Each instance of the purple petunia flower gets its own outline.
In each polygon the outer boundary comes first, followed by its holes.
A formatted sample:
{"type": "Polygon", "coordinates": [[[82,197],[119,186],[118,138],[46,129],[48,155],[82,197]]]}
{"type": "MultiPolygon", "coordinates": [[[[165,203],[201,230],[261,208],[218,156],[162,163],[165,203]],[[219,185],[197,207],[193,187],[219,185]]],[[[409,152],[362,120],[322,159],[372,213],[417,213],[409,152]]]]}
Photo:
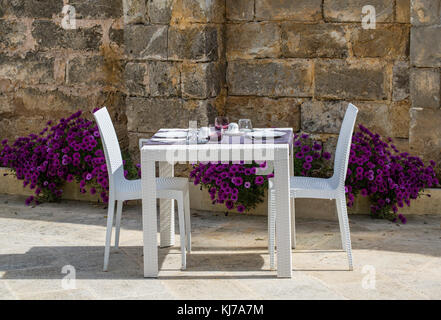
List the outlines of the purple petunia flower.
{"type": "Polygon", "coordinates": [[[310,170],[312,166],[310,162],[306,162],[303,164],[303,168],[306,170],[310,170]]]}
{"type": "Polygon", "coordinates": [[[236,177],[232,178],[232,183],[237,186],[239,186],[243,184],[243,178],[241,177],[236,177]]]}
{"type": "Polygon", "coordinates": [[[230,210],[234,208],[234,202],[231,200],[227,200],[225,203],[226,206],[228,210],[230,210]]]}
{"type": "Polygon", "coordinates": [[[247,189],[249,189],[251,187],[251,183],[247,181],[247,182],[244,183],[244,187],[247,189]]]}
{"type": "Polygon", "coordinates": [[[264,178],[261,176],[257,176],[255,179],[255,184],[258,185],[262,185],[264,182],[264,178]]]}
{"type": "Polygon", "coordinates": [[[305,158],[304,157],[304,153],[302,152],[297,152],[295,155],[296,158],[299,159],[305,158]]]}

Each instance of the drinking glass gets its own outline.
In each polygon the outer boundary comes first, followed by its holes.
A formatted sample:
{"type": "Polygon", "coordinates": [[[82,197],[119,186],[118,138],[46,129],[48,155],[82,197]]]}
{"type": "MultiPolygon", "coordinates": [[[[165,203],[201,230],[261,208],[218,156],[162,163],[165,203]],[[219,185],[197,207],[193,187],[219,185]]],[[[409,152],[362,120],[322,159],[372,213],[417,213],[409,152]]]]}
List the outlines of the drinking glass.
{"type": "Polygon", "coordinates": [[[240,119],[238,123],[239,127],[239,130],[243,132],[249,132],[253,130],[252,124],[250,119],[240,119]]]}
{"type": "Polygon", "coordinates": [[[216,130],[220,130],[221,128],[225,130],[227,129],[229,124],[229,120],[228,117],[224,116],[219,116],[215,118],[215,126],[216,130]]]}

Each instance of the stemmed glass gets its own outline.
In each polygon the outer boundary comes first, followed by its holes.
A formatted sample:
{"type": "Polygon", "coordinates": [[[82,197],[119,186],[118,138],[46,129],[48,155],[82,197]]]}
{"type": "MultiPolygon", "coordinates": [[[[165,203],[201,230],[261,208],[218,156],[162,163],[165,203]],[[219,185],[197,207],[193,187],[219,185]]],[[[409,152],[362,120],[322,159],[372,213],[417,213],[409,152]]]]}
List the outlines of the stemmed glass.
{"type": "Polygon", "coordinates": [[[228,129],[229,121],[228,117],[224,116],[217,116],[215,119],[215,123],[214,128],[215,130],[213,138],[216,138],[213,140],[217,141],[221,141],[222,139],[223,132],[228,129]]]}
{"type": "Polygon", "coordinates": [[[229,124],[229,120],[228,117],[224,116],[219,116],[215,118],[215,129],[218,130],[222,129],[226,130],[227,129],[229,124]]]}

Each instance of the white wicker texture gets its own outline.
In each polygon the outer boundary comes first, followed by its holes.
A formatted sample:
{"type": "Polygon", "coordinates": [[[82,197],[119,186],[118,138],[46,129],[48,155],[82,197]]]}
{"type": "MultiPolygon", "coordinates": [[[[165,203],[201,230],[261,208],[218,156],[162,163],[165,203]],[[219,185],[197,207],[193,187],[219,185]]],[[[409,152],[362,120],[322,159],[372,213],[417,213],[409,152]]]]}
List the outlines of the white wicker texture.
{"type": "MultiPolygon", "coordinates": [[[[127,180],[124,176],[123,161],[117,136],[109,114],[105,106],[93,114],[98,125],[105,155],[109,178],[109,196],[107,226],[104,261],[104,271],[107,271],[108,267],[112,234],[114,214],[115,202],[117,202],[117,211],[115,227],[115,247],[117,248],[119,244],[120,223],[122,212],[123,201],[128,200],[142,199],[141,180],[127,180]]],[[[189,226],[186,227],[186,222],[190,224],[188,180],[184,178],[164,177],[156,178],[156,197],[162,199],[176,199],[178,203],[178,211],[181,243],[182,263],[182,269],[186,269],[186,251],[188,242],[185,230],[190,230],[189,226]]],[[[154,237],[157,236],[155,231],[154,237]]]]}
{"type": "MultiPolygon", "coordinates": [[[[353,132],[358,110],[354,105],[349,104],[341,127],[337,145],[334,163],[334,173],[332,177],[328,179],[301,177],[290,177],[290,197],[295,198],[307,198],[334,199],[336,200],[338,216],[342,241],[342,247],[347,253],[349,270],[353,270],[351,242],[344,187],[353,132]]],[[[268,220],[270,264],[271,269],[274,269],[274,245],[276,217],[276,206],[277,196],[274,189],[270,189],[269,192],[268,220]]],[[[295,221],[290,221],[294,225],[295,221]]]]}
{"type": "MultiPolygon", "coordinates": [[[[274,188],[278,196],[275,201],[281,205],[276,208],[280,213],[276,216],[282,221],[275,226],[278,236],[278,246],[277,277],[292,277],[291,226],[291,209],[289,193],[289,175],[290,171],[289,144],[285,143],[221,144],[173,144],[149,145],[147,141],[140,140],[141,154],[142,184],[142,198],[144,251],[144,277],[154,278],[158,277],[158,252],[156,235],[157,229],[156,200],[156,188],[151,188],[152,182],[155,178],[154,166],[156,162],[179,163],[205,161],[249,161],[253,160],[274,162],[275,166],[274,188]]],[[[167,233],[170,228],[161,228],[161,233],[167,233]]],[[[164,238],[169,237],[165,234],[164,238]]]]}

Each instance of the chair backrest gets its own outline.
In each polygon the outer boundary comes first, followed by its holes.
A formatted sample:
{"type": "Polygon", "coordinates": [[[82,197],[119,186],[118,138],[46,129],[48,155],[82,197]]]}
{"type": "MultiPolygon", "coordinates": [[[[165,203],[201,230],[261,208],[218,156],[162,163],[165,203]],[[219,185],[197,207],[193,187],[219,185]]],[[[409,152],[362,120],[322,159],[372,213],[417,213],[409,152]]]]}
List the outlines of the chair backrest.
{"type": "Polygon", "coordinates": [[[108,112],[106,106],[97,111],[93,114],[98,125],[98,126],[105,155],[106,161],[109,177],[109,189],[113,189],[114,180],[117,175],[123,175],[123,162],[120,148],[117,136],[110,116],[108,112]]]}
{"type": "Polygon", "coordinates": [[[358,109],[353,104],[349,104],[344,117],[341,127],[338,140],[335,154],[334,167],[334,171],[333,178],[337,184],[339,188],[344,188],[348,164],[349,157],[351,146],[352,140],[352,136],[357,115],[358,109]]]}

